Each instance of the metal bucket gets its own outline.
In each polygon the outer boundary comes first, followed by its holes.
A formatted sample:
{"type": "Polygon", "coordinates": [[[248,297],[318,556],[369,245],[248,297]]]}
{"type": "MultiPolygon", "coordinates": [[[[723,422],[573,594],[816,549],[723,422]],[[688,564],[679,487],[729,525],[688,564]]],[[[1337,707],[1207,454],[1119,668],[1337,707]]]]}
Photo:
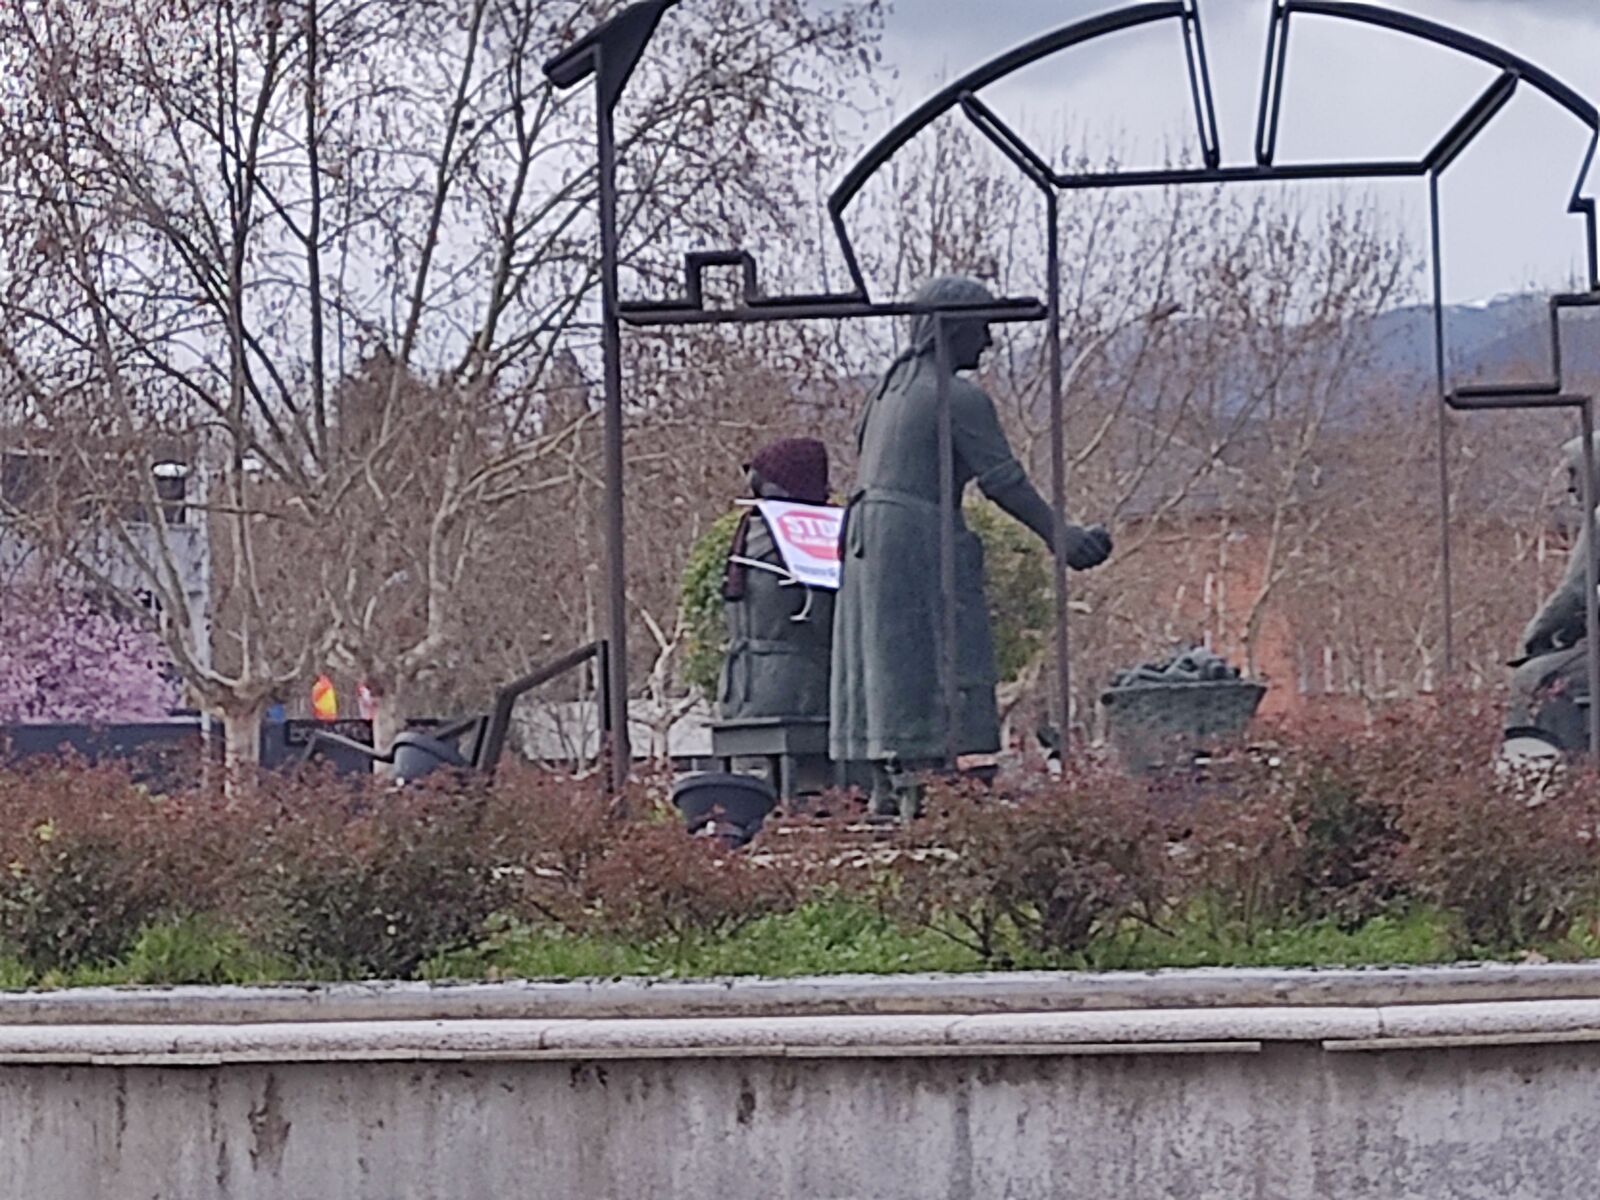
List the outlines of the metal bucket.
{"type": "Polygon", "coordinates": [[[672,790],[672,802],[682,814],[690,833],[710,832],[735,845],[743,845],[759,832],[766,817],[776,808],[777,794],[771,783],[754,776],[726,773],[702,773],[677,781],[672,790]]]}
{"type": "Polygon", "coordinates": [[[392,751],[396,778],[406,783],[422,779],[443,768],[465,769],[471,766],[454,745],[418,731],[404,731],[395,738],[392,751]]]}
{"type": "Polygon", "coordinates": [[[1106,712],[1108,735],[1128,770],[1139,775],[1190,764],[1196,754],[1238,739],[1254,716],[1267,690],[1264,684],[1243,680],[1221,680],[1137,684],[1107,689],[1100,698],[1106,712]]]}

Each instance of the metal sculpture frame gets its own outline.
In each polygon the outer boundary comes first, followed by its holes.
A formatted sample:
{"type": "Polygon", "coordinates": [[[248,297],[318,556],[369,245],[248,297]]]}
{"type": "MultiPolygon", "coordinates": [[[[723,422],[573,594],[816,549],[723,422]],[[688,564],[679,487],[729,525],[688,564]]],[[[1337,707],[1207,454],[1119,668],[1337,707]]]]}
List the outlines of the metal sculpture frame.
{"type": "MultiPolygon", "coordinates": [[[[1497,45],[1421,17],[1347,0],[1272,0],[1252,164],[1224,165],[1199,0],[1165,0],[1136,4],[1064,26],[995,57],[937,92],[880,138],[847,173],[828,200],[828,213],[853,286],[847,292],[769,297],[762,292],[755,258],[744,249],[687,254],[682,298],[626,303],[619,298],[614,113],[629,78],[664,14],[681,0],[644,0],[627,8],[544,66],[553,85],[567,89],[592,76],[596,81],[607,501],[606,505],[613,785],[620,787],[629,771],[622,431],[621,326],[677,326],[936,315],[936,354],[948,356],[946,325],[958,317],[1046,322],[1050,387],[1052,502],[1059,521],[1065,519],[1066,457],[1064,418],[1059,210],[1061,193],[1103,188],[1376,178],[1427,180],[1432,233],[1433,317],[1436,366],[1444,675],[1452,675],[1455,661],[1449,451],[1451,410],[1569,408],[1577,410],[1584,439],[1584,539],[1589,577],[1587,624],[1590,696],[1600,698],[1600,574],[1597,570],[1594,508],[1600,494],[1595,475],[1593,398],[1566,390],[1561,349],[1561,314],[1580,307],[1600,307],[1600,243],[1594,199],[1582,193],[1600,143],[1600,110],[1541,67],[1497,45]],[[1567,211],[1587,222],[1588,290],[1551,298],[1551,376],[1527,382],[1455,387],[1450,380],[1444,322],[1440,180],[1525,84],[1541,93],[1590,129],[1590,138],[1567,211]],[[1046,198],[1048,298],[1010,297],[983,308],[932,308],[873,300],[844,217],[868,181],[930,123],[957,108],[1046,198]],[[1422,157],[1416,159],[1278,163],[1277,150],[1292,20],[1296,17],[1329,19],[1384,29],[1438,45],[1499,68],[1499,73],[1422,157]],[[978,91],[1048,56],[1114,33],[1157,24],[1176,25],[1181,35],[1202,163],[1193,168],[1060,172],[978,97],[978,91]],[[731,267],[741,271],[742,299],[731,309],[705,307],[704,272],[731,267]]],[[[944,469],[941,508],[942,686],[948,758],[954,764],[955,638],[953,466],[948,395],[941,384],[939,434],[944,469]]],[[[1063,731],[1067,730],[1071,691],[1069,599],[1066,565],[1058,553],[1053,574],[1056,606],[1056,685],[1063,731]]],[[[1590,703],[1591,752],[1600,757],[1600,703],[1590,703]]]]}
{"type": "MultiPolygon", "coordinates": [[[[607,683],[610,647],[603,639],[576,649],[497,689],[489,712],[454,719],[439,725],[405,731],[422,735],[454,748],[459,738],[468,737],[467,747],[461,754],[461,767],[493,776],[503,754],[510,733],[514,707],[524,695],[592,661],[598,664],[601,681],[597,691],[599,740],[602,752],[609,735],[610,705],[607,683]]],[[[312,729],[308,737],[302,759],[310,762],[323,747],[344,749],[377,764],[394,765],[400,744],[381,749],[326,730],[312,729]]]]}

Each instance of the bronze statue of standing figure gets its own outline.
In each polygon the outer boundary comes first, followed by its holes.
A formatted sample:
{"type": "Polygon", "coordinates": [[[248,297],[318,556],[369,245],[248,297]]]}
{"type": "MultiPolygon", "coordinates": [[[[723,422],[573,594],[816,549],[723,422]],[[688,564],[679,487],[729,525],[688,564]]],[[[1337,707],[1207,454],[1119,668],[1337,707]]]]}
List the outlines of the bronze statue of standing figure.
{"type": "MultiPolygon", "coordinates": [[[[834,762],[870,762],[875,775],[871,809],[876,816],[902,815],[916,804],[915,776],[944,764],[947,747],[942,701],[941,530],[937,318],[929,312],[914,318],[910,346],[895,359],[870,397],[857,426],[859,466],[843,529],[842,575],[834,622],[829,746],[834,762]]],[[[953,438],[956,529],[957,706],[953,742],[958,754],[993,754],[1000,749],[995,652],[986,598],[982,544],[961,519],[961,498],[969,482],[1034,532],[1074,570],[1092,569],[1109,558],[1113,540],[1103,527],[1060,526],[1011,450],[990,398],[977,384],[958,375],[947,382],[953,438]]],[[[992,341],[986,320],[946,318],[949,366],[954,373],[975,370],[992,341]]],[[[944,276],[929,283],[916,295],[917,304],[944,307],[993,303],[992,293],[974,280],[944,276]]]]}

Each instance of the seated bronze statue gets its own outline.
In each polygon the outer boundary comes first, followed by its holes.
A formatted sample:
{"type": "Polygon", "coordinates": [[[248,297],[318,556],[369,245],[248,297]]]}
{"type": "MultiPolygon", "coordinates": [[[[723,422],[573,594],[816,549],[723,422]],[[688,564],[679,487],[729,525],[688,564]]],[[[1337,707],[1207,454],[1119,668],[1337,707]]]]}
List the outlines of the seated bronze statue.
{"type": "MultiPolygon", "coordinates": [[[[1563,578],[1524,630],[1517,659],[1513,660],[1511,699],[1505,722],[1508,730],[1541,729],[1569,752],[1587,748],[1587,718],[1583,708],[1588,701],[1586,588],[1587,568],[1581,536],[1571,550],[1563,578]]],[[[1582,438],[1567,442],[1562,449],[1569,493],[1582,506],[1582,438]]]]}
{"type": "MultiPolygon", "coordinates": [[[[729,643],[719,685],[718,716],[725,721],[772,718],[825,720],[828,715],[831,641],[834,612],[834,593],[791,581],[764,517],[753,507],[744,514],[730,549],[722,588],[729,643]]],[[[746,466],[751,498],[792,500],[817,505],[828,504],[828,458],[825,446],[813,438],[789,438],[766,446],[746,466]]]]}

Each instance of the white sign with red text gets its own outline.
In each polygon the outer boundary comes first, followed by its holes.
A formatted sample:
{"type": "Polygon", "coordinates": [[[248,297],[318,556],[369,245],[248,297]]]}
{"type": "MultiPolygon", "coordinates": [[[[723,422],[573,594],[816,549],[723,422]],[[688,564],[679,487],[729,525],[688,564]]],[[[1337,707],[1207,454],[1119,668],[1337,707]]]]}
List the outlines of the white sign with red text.
{"type": "Polygon", "coordinates": [[[837,591],[840,584],[839,537],[844,510],[836,507],[818,506],[780,500],[762,500],[757,506],[769,528],[786,566],[793,577],[807,586],[837,591]]]}

